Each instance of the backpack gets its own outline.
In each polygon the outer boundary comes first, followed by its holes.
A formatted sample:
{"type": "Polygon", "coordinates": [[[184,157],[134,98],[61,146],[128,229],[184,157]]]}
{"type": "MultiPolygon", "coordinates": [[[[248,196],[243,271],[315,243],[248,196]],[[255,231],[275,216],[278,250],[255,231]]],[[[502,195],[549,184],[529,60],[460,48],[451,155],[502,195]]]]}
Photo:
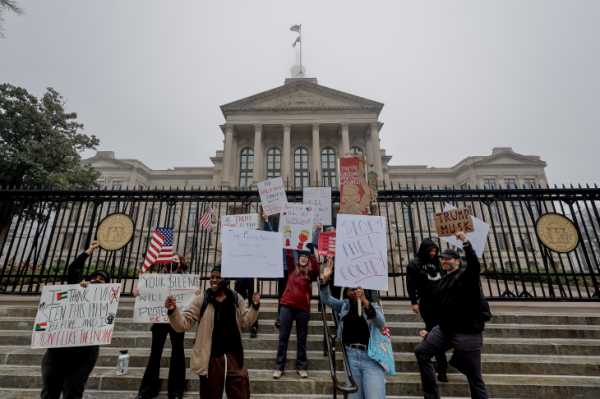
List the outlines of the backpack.
{"type": "MultiPolygon", "coordinates": [[[[200,316],[198,323],[199,324],[205,312],[208,305],[206,290],[203,294],[204,298],[201,309],[200,316]]],[[[234,302],[236,310],[237,312],[238,304],[238,295],[237,291],[226,288],[229,290],[233,293],[234,298],[234,302]]]]}

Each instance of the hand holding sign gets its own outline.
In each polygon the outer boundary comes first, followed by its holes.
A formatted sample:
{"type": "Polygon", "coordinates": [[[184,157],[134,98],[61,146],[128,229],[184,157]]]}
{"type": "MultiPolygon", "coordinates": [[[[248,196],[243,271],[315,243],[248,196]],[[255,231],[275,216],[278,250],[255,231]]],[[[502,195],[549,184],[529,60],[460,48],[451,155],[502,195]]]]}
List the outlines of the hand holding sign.
{"type": "Polygon", "coordinates": [[[174,311],[176,307],[176,302],[173,296],[168,296],[168,297],[165,302],[165,307],[170,311],[174,311]]]}

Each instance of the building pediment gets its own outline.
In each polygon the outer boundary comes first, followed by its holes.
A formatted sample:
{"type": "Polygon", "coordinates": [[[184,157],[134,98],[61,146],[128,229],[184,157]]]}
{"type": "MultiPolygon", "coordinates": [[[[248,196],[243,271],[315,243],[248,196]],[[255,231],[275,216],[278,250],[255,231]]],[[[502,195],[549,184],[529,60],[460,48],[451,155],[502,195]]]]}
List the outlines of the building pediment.
{"type": "Polygon", "coordinates": [[[525,165],[546,166],[546,162],[540,160],[535,158],[526,156],[512,152],[504,152],[499,154],[490,156],[478,161],[473,163],[472,166],[482,166],[505,165],[525,165]]]}
{"type": "Polygon", "coordinates": [[[114,158],[112,158],[101,156],[96,156],[80,161],[84,165],[89,165],[95,168],[117,168],[130,169],[134,169],[134,166],[114,158]]]}
{"type": "Polygon", "coordinates": [[[289,84],[239,100],[221,106],[221,110],[225,116],[242,112],[247,113],[252,110],[257,113],[294,111],[301,110],[325,111],[336,110],[353,110],[357,112],[374,113],[379,114],[384,104],[336,90],[324,86],[299,79],[299,81],[289,84]]]}

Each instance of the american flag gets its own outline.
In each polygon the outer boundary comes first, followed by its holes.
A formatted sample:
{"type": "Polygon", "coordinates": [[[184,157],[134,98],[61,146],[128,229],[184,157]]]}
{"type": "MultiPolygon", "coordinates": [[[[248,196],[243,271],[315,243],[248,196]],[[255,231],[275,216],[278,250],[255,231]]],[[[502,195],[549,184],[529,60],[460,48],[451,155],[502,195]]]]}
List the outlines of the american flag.
{"type": "Polygon", "coordinates": [[[211,221],[213,213],[214,215],[214,210],[211,208],[209,204],[207,204],[206,209],[202,216],[200,220],[200,222],[210,233],[212,230],[212,226],[211,221]]]}
{"type": "Polygon", "coordinates": [[[290,31],[293,31],[300,32],[301,26],[302,25],[293,25],[290,29],[290,31]]]}
{"type": "Polygon", "coordinates": [[[293,44],[293,48],[295,48],[296,44],[299,43],[300,43],[300,35],[293,44]]]}
{"type": "Polygon", "coordinates": [[[145,261],[140,274],[143,274],[152,264],[167,263],[172,262],[173,252],[173,228],[156,228],[149,246],[145,261]]]}

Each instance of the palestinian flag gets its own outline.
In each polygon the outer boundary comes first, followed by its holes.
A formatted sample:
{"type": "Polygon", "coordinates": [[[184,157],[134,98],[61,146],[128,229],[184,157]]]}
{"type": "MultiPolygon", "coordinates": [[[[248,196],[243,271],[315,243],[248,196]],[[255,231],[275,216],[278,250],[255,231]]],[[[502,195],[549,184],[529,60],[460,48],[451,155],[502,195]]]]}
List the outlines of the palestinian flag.
{"type": "Polygon", "coordinates": [[[59,292],[55,295],[57,295],[57,301],[59,301],[68,298],[67,294],[68,292],[69,291],[65,291],[63,292],[59,292]]]}
{"type": "Polygon", "coordinates": [[[36,323],[35,330],[36,331],[45,331],[46,329],[47,323],[36,323]]]}

